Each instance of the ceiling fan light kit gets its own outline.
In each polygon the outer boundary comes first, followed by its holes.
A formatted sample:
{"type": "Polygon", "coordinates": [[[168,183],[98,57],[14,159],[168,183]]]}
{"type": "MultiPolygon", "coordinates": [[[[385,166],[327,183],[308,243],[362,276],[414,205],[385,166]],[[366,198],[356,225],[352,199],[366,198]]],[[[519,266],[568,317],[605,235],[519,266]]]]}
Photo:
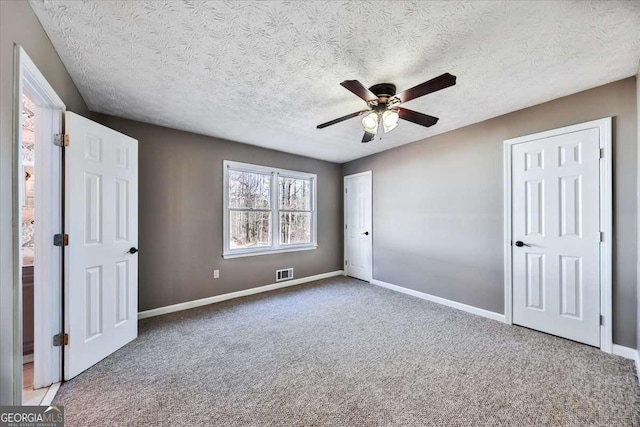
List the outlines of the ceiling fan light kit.
{"type": "Polygon", "coordinates": [[[398,124],[399,118],[399,114],[397,110],[393,109],[388,109],[383,112],[382,117],[382,122],[384,133],[387,133],[396,128],[398,124]]]}
{"type": "Polygon", "coordinates": [[[396,86],[390,83],[381,83],[372,86],[368,89],[357,80],[344,80],[341,85],[365,101],[368,109],[347,115],[319,125],[317,126],[318,130],[363,114],[362,123],[364,133],[362,143],[371,142],[381,125],[385,134],[396,128],[400,119],[406,120],[427,127],[437,124],[438,118],[401,107],[400,104],[454,85],[456,81],[456,76],[446,73],[433,79],[396,94],[396,86]]]}
{"type": "Polygon", "coordinates": [[[377,129],[379,125],[379,120],[378,113],[372,111],[363,117],[362,121],[363,131],[375,134],[377,133],[377,129]]]}

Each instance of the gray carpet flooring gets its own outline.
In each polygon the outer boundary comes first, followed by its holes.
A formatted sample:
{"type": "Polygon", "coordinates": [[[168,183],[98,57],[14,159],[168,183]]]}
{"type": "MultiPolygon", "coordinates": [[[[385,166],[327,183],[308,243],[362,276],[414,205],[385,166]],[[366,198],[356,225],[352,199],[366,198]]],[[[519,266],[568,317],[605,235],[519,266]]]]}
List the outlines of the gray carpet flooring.
{"type": "Polygon", "coordinates": [[[597,349],[519,327],[504,324],[357,281],[340,277],[140,321],[139,338],[60,388],[54,403],[65,405],[67,426],[447,426],[526,426],[530,425],[603,426],[640,425],[640,391],[633,362],[603,353],[597,349]]]}

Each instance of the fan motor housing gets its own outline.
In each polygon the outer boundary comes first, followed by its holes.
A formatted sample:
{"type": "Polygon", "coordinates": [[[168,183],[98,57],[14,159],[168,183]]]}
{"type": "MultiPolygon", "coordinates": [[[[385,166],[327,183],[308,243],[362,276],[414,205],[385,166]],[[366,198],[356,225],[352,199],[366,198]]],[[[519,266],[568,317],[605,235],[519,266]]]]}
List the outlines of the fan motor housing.
{"type": "Polygon", "coordinates": [[[381,83],[371,86],[369,89],[372,93],[379,97],[386,97],[388,98],[396,95],[396,85],[389,83],[381,83]]]}

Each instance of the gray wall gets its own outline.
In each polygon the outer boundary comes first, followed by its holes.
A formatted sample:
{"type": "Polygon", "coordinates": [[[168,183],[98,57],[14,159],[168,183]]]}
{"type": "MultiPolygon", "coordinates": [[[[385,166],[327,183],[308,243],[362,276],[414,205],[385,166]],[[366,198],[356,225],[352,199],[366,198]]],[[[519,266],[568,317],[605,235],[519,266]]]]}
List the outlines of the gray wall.
{"type": "Polygon", "coordinates": [[[503,140],[613,115],[614,178],[614,344],[636,348],[636,270],[637,152],[636,79],[632,77],[623,80],[512,113],[344,164],[343,175],[373,170],[374,236],[374,278],[495,312],[504,313],[503,270],[503,140]]]}
{"type": "MultiPolygon", "coordinates": [[[[140,140],[140,306],[143,310],[274,282],[274,268],[294,266],[298,277],[342,269],[341,177],[338,165],[100,115],[97,119],[140,140]],[[319,250],[232,260],[221,260],[221,165],[224,158],[315,172],[319,174],[319,250]],[[221,278],[215,282],[212,278],[213,268],[221,269],[221,278]]],[[[635,347],[636,283],[636,243],[635,239],[636,189],[636,113],[634,82],[633,78],[531,108],[344,165],[344,173],[374,169],[376,278],[496,311],[502,311],[502,139],[607,116],[617,116],[614,123],[616,152],[616,214],[615,343],[635,347]],[[403,176],[419,180],[419,199],[403,201],[413,190],[392,184],[403,176]]],[[[13,51],[15,43],[23,47],[70,110],[88,117],[88,109],[27,2],[0,1],[0,344],[0,405],[12,404],[13,332],[13,305],[12,178],[13,51]]]]}
{"type": "Polygon", "coordinates": [[[94,113],[92,119],[139,140],[139,310],[145,310],[274,283],[276,269],[290,267],[295,268],[295,277],[303,277],[342,269],[342,185],[340,165],[233,142],[94,113]],[[318,250],[222,260],[223,160],[233,160],[318,174],[318,250]],[[220,279],[213,279],[213,269],[220,269],[220,279]]]}
{"type": "Polygon", "coordinates": [[[13,403],[12,389],[13,385],[13,327],[16,316],[13,309],[14,287],[14,261],[12,233],[12,191],[14,172],[12,168],[13,150],[13,132],[14,44],[22,46],[66,105],[68,110],[83,114],[88,114],[85,104],[35,15],[27,2],[0,1],[0,344],[0,405],[13,403]]]}

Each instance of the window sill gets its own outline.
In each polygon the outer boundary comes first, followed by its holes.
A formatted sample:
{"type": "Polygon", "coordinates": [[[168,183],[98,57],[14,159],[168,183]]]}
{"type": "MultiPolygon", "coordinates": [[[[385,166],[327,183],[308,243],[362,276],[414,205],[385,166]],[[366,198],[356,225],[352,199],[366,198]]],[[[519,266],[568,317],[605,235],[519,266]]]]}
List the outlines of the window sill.
{"type": "Polygon", "coordinates": [[[293,252],[313,250],[317,249],[317,245],[310,246],[302,246],[289,248],[285,248],[274,250],[257,251],[243,252],[223,254],[223,259],[229,259],[247,257],[256,256],[277,254],[293,252]]]}

